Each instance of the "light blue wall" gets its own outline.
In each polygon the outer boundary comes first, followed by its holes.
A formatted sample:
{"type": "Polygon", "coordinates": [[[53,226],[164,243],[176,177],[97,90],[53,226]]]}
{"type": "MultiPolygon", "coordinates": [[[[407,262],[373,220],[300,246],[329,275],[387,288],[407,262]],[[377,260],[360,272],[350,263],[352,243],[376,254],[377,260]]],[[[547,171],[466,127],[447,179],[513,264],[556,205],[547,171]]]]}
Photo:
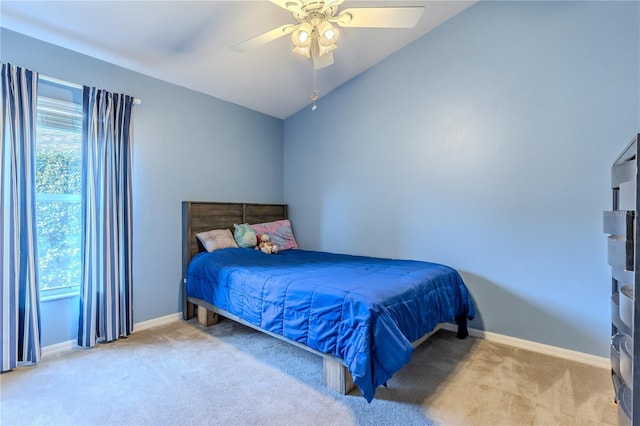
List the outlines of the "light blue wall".
{"type": "MultiPolygon", "coordinates": [[[[134,322],[140,322],[180,311],[180,201],[188,199],[271,202],[288,201],[297,238],[303,247],[334,251],[437,261],[459,268],[474,296],[479,314],[472,327],[608,357],[610,280],[601,225],[601,211],[609,208],[609,166],[640,125],[639,2],[481,2],[321,100],[317,111],[304,110],[284,122],[255,112],[2,29],[0,33],[0,59],[58,78],[130,94],[144,101],[135,111],[134,180],[134,322]],[[270,162],[273,179],[265,181],[252,170],[235,166],[237,160],[248,156],[270,162]]],[[[73,321],[63,325],[54,320],[56,309],[44,308],[45,346],[74,338],[73,321]]]]}
{"type": "Polygon", "coordinates": [[[285,121],[285,193],[296,236],[302,247],[340,252],[435,261],[457,267],[470,288],[477,305],[478,316],[471,327],[600,356],[608,356],[610,328],[610,271],[606,262],[606,239],[602,231],[602,211],[610,208],[610,164],[640,128],[640,2],[480,2],[319,101],[317,111],[305,109],[285,121]]]}
{"type": "MultiPolygon", "coordinates": [[[[135,323],[180,312],[181,254],[181,200],[283,202],[283,121],[101,61],[2,29],[0,43],[1,61],[23,66],[46,75],[80,84],[92,85],[138,97],[143,103],[134,109],[133,224],[134,319],[135,323]],[[261,164],[269,164],[270,178],[265,180],[259,168],[247,167],[246,158],[259,159],[261,164]]],[[[43,346],[75,339],[77,317],[62,322],[57,307],[48,306],[43,309],[43,346]]],[[[60,305],[70,305],[68,299],[60,305]]]]}

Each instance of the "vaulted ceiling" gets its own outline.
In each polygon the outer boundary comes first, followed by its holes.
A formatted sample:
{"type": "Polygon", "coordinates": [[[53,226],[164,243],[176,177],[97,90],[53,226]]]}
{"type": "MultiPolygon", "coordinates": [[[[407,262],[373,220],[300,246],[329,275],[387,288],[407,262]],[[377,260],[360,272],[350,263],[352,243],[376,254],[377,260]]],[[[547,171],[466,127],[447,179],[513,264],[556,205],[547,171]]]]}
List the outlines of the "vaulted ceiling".
{"type": "MultiPolygon", "coordinates": [[[[286,36],[246,52],[239,53],[229,49],[233,45],[284,24],[297,22],[290,12],[268,1],[22,1],[2,0],[0,4],[0,25],[5,28],[182,86],[279,118],[286,118],[312,102],[310,96],[314,83],[314,70],[311,60],[293,54],[291,38],[286,36]]],[[[339,9],[354,7],[422,6],[426,9],[417,25],[411,29],[343,28],[334,54],[335,63],[315,73],[316,87],[321,97],[472,5],[474,1],[347,1],[339,9]]]]}

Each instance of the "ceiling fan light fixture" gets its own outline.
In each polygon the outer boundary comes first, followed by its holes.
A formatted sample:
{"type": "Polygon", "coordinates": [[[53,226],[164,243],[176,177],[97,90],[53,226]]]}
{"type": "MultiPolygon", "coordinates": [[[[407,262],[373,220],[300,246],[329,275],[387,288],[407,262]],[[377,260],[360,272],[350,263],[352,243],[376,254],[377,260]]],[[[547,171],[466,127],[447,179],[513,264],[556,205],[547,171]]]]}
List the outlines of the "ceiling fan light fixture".
{"type": "Polygon", "coordinates": [[[335,31],[331,28],[323,33],[324,37],[329,40],[331,40],[333,39],[335,35],[335,31]]]}
{"type": "Polygon", "coordinates": [[[318,56],[322,56],[330,52],[331,52],[337,48],[337,45],[334,44],[329,46],[324,46],[320,44],[318,44],[317,49],[317,54],[318,56]]]}
{"type": "Polygon", "coordinates": [[[322,46],[327,47],[331,46],[336,44],[337,40],[339,39],[340,33],[338,29],[333,27],[329,21],[324,20],[317,27],[319,35],[319,42],[322,46]]]}
{"type": "Polygon", "coordinates": [[[313,61],[314,69],[318,70],[331,65],[334,63],[333,53],[331,52],[336,48],[325,48],[321,47],[318,43],[313,43],[311,50],[311,57],[313,61]]]}
{"type": "Polygon", "coordinates": [[[311,57],[311,49],[309,46],[305,47],[296,46],[293,48],[293,52],[297,54],[307,58],[311,57]]]}
{"type": "Polygon", "coordinates": [[[292,41],[295,46],[302,48],[309,47],[311,43],[312,39],[313,27],[308,23],[301,23],[298,27],[292,34],[292,41]]]}
{"type": "Polygon", "coordinates": [[[279,38],[290,33],[294,47],[292,52],[307,58],[312,58],[315,70],[334,64],[333,52],[337,47],[337,42],[340,36],[340,28],[411,28],[415,26],[424,12],[424,6],[408,6],[358,7],[345,9],[339,12],[338,8],[345,0],[270,0],[276,5],[291,12],[298,23],[284,25],[237,44],[231,47],[235,51],[242,52],[279,38]]]}

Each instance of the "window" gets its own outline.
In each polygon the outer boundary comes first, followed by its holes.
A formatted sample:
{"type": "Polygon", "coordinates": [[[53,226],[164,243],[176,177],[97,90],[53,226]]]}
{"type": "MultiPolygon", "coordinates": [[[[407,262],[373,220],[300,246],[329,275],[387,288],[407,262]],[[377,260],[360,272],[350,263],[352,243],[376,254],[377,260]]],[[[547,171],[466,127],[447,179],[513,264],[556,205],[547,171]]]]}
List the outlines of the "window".
{"type": "Polygon", "coordinates": [[[81,141],[82,131],[82,89],[40,76],[38,84],[36,143],[36,211],[40,293],[43,300],[75,295],[79,293],[81,273],[81,201],[82,155],[81,141]]]}

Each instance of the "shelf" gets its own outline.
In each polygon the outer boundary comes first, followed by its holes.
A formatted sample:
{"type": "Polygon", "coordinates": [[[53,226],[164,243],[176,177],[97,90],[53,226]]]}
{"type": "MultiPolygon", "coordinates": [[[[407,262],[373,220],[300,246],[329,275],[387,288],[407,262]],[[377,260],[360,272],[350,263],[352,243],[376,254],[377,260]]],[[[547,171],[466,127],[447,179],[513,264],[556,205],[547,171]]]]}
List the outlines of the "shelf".
{"type": "Polygon", "coordinates": [[[607,255],[608,264],[613,267],[630,271],[634,270],[634,244],[633,240],[628,240],[623,236],[609,236],[607,239],[607,244],[608,248],[607,255]]]}
{"type": "Polygon", "coordinates": [[[620,357],[619,364],[620,376],[623,382],[629,389],[633,389],[633,377],[632,370],[633,354],[633,343],[631,337],[623,335],[619,342],[620,346],[620,351],[619,349],[620,357]]]}
{"type": "Polygon", "coordinates": [[[623,210],[615,210],[611,211],[605,211],[603,217],[603,233],[615,236],[624,236],[630,239],[633,238],[634,225],[635,219],[635,211],[623,210]]]}
{"type": "Polygon", "coordinates": [[[632,336],[632,329],[624,323],[621,319],[619,314],[620,310],[619,299],[619,293],[615,292],[617,293],[612,294],[611,301],[611,321],[614,326],[619,334],[623,334],[628,336],[632,336]]]}
{"type": "Polygon", "coordinates": [[[612,168],[611,183],[611,187],[614,188],[620,187],[624,183],[634,181],[636,177],[636,166],[635,161],[626,161],[619,164],[614,165],[612,168]]]}
{"type": "Polygon", "coordinates": [[[633,331],[633,326],[634,294],[633,285],[626,284],[621,286],[619,290],[619,316],[621,321],[628,327],[633,331]]]}
{"type": "Polygon", "coordinates": [[[618,404],[618,409],[617,407],[618,415],[618,425],[621,426],[632,425],[631,417],[633,394],[632,390],[625,385],[626,384],[621,384],[618,390],[617,396],[618,404]]]}
{"type": "Polygon", "coordinates": [[[611,268],[611,332],[610,355],[612,379],[617,405],[618,425],[640,425],[640,399],[633,391],[640,389],[640,338],[635,337],[635,333],[640,326],[640,296],[636,292],[640,285],[640,276],[636,276],[634,270],[640,267],[640,259],[635,257],[640,249],[640,230],[636,226],[637,215],[640,210],[640,175],[638,169],[640,133],[627,146],[611,168],[612,210],[603,212],[603,232],[607,235],[607,261],[611,268]]]}
{"type": "Polygon", "coordinates": [[[621,376],[620,369],[620,345],[622,338],[625,336],[621,334],[616,334],[612,337],[611,342],[610,355],[611,367],[614,373],[619,377],[621,376]]]}
{"type": "Polygon", "coordinates": [[[634,272],[632,269],[631,271],[619,268],[616,268],[612,267],[612,278],[621,283],[634,283],[634,272]]]}

